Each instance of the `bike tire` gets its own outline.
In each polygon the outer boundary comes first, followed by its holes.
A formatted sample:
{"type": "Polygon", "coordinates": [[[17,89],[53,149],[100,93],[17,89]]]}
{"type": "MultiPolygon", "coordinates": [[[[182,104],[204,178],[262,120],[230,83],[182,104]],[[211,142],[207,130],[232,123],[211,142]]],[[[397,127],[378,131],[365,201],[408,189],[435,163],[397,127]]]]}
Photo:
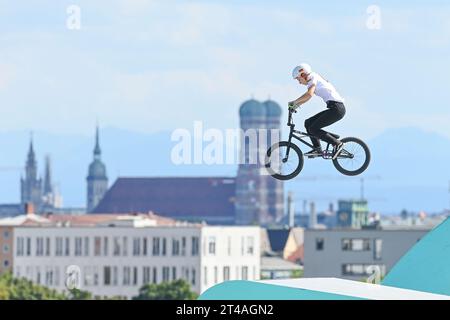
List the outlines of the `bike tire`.
{"type": "Polygon", "coordinates": [[[347,137],[340,140],[344,143],[344,150],[345,148],[345,143],[348,142],[353,142],[359,145],[363,148],[366,157],[364,162],[362,166],[359,168],[355,170],[347,170],[340,165],[339,160],[339,155],[337,159],[333,159],[333,164],[338,171],[343,174],[349,176],[355,176],[360,174],[365,171],[368,167],[370,163],[371,157],[370,149],[368,148],[367,144],[360,139],[355,137],[347,137]]]}
{"type": "Polygon", "coordinates": [[[276,143],[270,147],[267,151],[265,164],[266,169],[271,176],[276,179],[286,181],[284,180],[289,180],[297,176],[301,171],[303,167],[304,161],[303,154],[299,147],[295,144],[291,142],[285,141],[280,142],[276,143]],[[299,160],[297,165],[295,169],[292,173],[285,175],[275,172],[270,166],[270,157],[272,153],[276,148],[290,146],[290,152],[294,151],[297,155],[299,160]]]}

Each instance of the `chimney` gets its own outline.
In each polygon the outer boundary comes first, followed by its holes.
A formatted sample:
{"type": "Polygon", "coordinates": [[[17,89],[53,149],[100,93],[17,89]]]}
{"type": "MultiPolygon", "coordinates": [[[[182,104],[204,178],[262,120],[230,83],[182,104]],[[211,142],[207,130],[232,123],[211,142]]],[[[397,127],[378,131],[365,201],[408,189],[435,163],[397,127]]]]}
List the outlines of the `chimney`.
{"type": "Polygon", "coordinates": [[[27,202],[25,205],[25,211],[26,215],[34,214],[34,206],[32,202],[27,202]]]}

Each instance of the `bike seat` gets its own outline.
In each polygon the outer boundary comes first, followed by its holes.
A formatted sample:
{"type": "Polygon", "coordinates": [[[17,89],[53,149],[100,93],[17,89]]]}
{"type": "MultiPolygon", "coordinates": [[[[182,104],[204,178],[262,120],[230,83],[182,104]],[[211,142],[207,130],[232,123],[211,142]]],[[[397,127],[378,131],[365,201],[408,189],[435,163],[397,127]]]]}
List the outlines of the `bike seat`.
{"type": "Polygon", "coordinates": [[[337,139],[341,138],[340,137],[339,135],[331,133],[329,133],[330,135],[337,139]]]}

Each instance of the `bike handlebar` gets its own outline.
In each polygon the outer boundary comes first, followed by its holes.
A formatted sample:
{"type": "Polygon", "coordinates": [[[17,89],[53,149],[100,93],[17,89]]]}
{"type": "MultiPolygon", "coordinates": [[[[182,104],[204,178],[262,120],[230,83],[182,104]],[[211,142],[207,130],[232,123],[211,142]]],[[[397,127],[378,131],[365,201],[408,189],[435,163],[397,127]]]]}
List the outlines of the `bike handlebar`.
{"type": "Polygon", "coordinates": [[[288,122],[287,125],[289,126],[293,125],[292,120],[292,115],[293,113],[297,113],[297,110],[293,109],[294,108],[289,108],[288,122]]]}

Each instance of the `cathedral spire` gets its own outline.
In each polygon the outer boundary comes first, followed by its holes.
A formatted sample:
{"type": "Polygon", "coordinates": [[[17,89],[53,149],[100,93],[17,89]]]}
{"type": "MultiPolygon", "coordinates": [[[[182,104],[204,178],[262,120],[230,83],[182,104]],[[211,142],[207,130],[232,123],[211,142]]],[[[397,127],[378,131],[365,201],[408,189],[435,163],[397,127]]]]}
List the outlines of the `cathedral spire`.
{"type": "Polygon", "coordinates": [[[99,160],[101,156],[101,152],[99,140],[99,128],[97,123],[96,130],[96,139],[94,151],[94,159],[98,159],[99,160]]]}
{"type": "Polygon", "coordinates": [[[31,131],[30,136],[30,142],[28,155],[27,160],[27,164],[29,165],[33,165],[35,162],[35,155],[33,143],[33,134],[31,131]]]}

